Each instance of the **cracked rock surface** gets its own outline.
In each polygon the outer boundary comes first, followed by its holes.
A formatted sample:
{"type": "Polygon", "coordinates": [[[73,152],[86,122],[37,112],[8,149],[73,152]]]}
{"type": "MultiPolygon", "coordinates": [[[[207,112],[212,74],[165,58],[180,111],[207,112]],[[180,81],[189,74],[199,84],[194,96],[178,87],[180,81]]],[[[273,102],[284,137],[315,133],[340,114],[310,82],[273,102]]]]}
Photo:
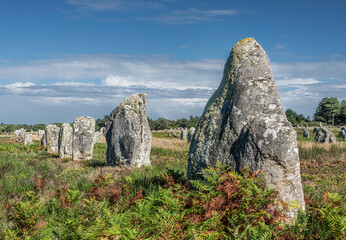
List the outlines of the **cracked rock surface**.
{"type": "Polygon", "coordinates": [[[203,178],[203,169],[215,165],[217,161],[230,166],[232,170],[238,171],[245,166],[253,170],[261,170],[265,175],[265,181],[268,186],[277,190],[281,199],[298,207],[287,210],[287,218],[292,220],[299,207],[305,211],[305,206],[300,173],[300,164],[296,137],[296,133],[287,119],[275,84],[268,56],[259,44],[253,38],[247,38],[237,43],[233,48],[225,65],[223,78],[220,85],[208,102],[202,115],[191,142],[187,173],[189,179],[203,178]]]}

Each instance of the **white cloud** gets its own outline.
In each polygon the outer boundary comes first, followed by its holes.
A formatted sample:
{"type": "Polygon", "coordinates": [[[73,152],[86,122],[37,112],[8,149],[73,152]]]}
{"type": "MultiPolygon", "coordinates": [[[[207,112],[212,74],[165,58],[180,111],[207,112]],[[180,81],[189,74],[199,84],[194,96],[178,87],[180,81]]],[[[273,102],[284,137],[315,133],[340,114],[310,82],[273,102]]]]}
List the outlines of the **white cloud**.
{"type": "Polygon", "coordinates": [[[193,9],[189,9],[187,10],[183,10],[175,11],[167,13],[162,16],[158,17],[145,18],[141,18],[139,19],[145,20],[149,20],[156,21],[168,24],[189,24],[201,22],[206,21],[213,21],[220,20],[221,17],[230,16],[239,14],[239,11],[231,9],[217,10],[207,10],[193,9]]]}
{"type": "Polygon", "coordinates": [[[8,84],[4,85],[4,87],[9,88],[23,88],[28,87],[35,86],[35,84],[31,82],[14,82],[16,83],[8,84]]]}
{"type": "Polygon", "coordinates": [[[131,86],[136,85],[140,85],[129,78],[125,77],[123,77],[115,75],[111,75],[106,78],[107,79],[102,80],[103,85],[108,86],[128,87],[131,86]]]}
{"type": "Polygon", "coordinates": [[[321,82],[317,80],[312,78],[289,78],[291,79],[286,79],[278,80],[274,81],[276,82],[276,86],[280,87],[296,85],[306,85],[319,83],[321,82]]]}

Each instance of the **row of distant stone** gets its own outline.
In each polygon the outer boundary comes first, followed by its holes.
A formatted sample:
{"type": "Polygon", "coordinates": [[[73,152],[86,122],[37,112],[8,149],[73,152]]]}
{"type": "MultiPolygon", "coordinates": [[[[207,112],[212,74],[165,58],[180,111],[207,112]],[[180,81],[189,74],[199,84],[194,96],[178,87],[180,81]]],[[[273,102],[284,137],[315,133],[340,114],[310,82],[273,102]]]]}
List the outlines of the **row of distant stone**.
{"type": "MultiPolygon", "coordinates": [[[[315,142],[322,143],[336,143],[336,141],[337,141],[335,136],[334,133],[333,133],[327,129],[322,127],[318,128],[316,126],[313,130],[313,134],[315,134],[315,142]]],[[[341,127],[341,131],[339,132],[338,137],[343,138],[341,139],[346,140],[346,127],[341,127]]],[[[307,128],[306,126],[304,129],[303,127],[303,137],[306,138],[310,138],[310,133],[307,128]]]]}
{"type": "MultiPolygon", "coordinates": [[[[91,117],[79,117],[74,120],[72,127],[69,123],[63,123],[60,128],[53,124],[50,124],[46,126],[45,130],[39,130],[37,135],[41,136],[41,145],[46,146],[47,148],[47,152],[54,154],[55,153],[59,153],[59,158],[73,158],[73,160],[87,160],[92,158],[93,154],[93,150],[94,144],[102,141],[103,133],[102,131],[95,132],[95,120],[91,117]]],[[[33,144],[32,139],[32,134],[26,134],[25,129],[21,129],[15,132],[15,137],[17,137],[19,141],[23,141],[24,145],[33,144]]]]}
{"type": "Polygon", "coordinates": [[[186,140],[190,143],[192,140],[192,138],[195,132],[195,128],[193,127],[189,128],[190,129],[183,128],[180,133],[174,133],[176,132],[171,133],[170,131],[166,129],[165,131],[167,132],[167,136],[169,137],[173,136],[174,137],[182,139],[180,140],[185,140],[186,142],[186,140]]]}

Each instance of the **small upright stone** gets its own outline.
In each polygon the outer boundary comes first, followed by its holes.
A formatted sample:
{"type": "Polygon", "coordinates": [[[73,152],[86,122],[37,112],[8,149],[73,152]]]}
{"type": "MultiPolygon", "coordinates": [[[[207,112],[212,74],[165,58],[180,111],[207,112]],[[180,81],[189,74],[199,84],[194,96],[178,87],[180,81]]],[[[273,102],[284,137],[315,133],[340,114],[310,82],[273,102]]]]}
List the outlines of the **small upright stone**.
{"type": "Polygon", "coordinates": [[[25,135],[24,141],[24,145],[29,145],[33,144],[32,135],[33,134],[29,134],[25,135]]]}
{"type": "Polygon", "coordinates": [[[19,130],[18,139],[18,141],[24,141],[26,133],[26,129],[22,128],[19,130]]]}
{"type": "Polygon", "coordinates": [[[187,175],[189,179],[204,178],[203,170],[208,167],[214,167],[218,161],[229,166],[231,170],[240,172],[242,168],[246,167],[253,171],[258,170],[264,173],[264,181],[267,186],[276,190],[283,201],[291,206],[285,212],[288,221],[293,220],[299,209],[305,210],[305,205],[300,172],[300,164],[295,130],[287,119],[278,93],[272,73],[268,56],[259,44],[253,38],[247,38],[237,43],[233,48],[225,65],[224,74],[221,84],[209,100],[200,119],[191,144],[188,162],[187,175]]]}
{"type": "Polygon", "coordinates": [[[15,130],[14,135],[14,139],[15,137],[17,141],[18,139],[20,130],[19,132],[19,130],[15,130]]]}
{"type": "Polygon", "coordinates": [[[102,143],[102,139],[104,138],[103,132],[99,131],[98,131],[94,133],[94,144],[97,143],[102,143]]]}
{"type": "Polygon", "coordinates": [[[72,158],[72,143],[73,133],[73,129],[69,123],[63,123],[59,134],[59,157],[63,159],[66,158],[72,158]]]}
{"type": "Polygon", "coordinates": [[[193,127],[191,127],[188,132],[188,143],[191,143],[193,136],[195,132],[195,128],[193,127]]]}
{"type": "Polygon", "coordinates": [[[322,143],[336,143],[336,138],[334,134],[326,129],[327,128],[319,128],[315,136],[315,142],[322,143]]]}
{"type": "Polygon", "coordinates": [[[306,127],[303,131],[303,137],[306,138],[310,138],[310,133],[306,127]]]}
{"type": "Polygon", "coordinates": [[[94,140],[95,124],[95,120],[91,117],[79,117],[74,120],[73,125],[73,142],[72,140],[73,151],[72,149],[73,160],[88,160],[92,159],[93,154],[94,140]]]}
{"type": "Polygon", "coordinates": [[[106,126],[109,129],[106,136],[107,144],[107,164],[111,166],[120,165],[118,166],[138,167],[150,165],[150,155],[152,140],[152,136],[147,117],[146,104],[147,102],[145,94],[133,94],[125,99],[117,108],[115,108],[109,116],[106,126]]]}
{"type": "Polygon", "coordinates": [[[314,127],[313,132],[313,134],[316,134],[318,130],[318,128],[316,127],[314,127]]]}
{"type": "Polygon", "coordinates": [[[185,140],[186,142],[187,138],[187,130],[183,129],[181,132],[181,140],[185,140]]]}
{"type": "Polygon", "coordinates": [[[38,136],[43,136],[43,135],[45,132],[45,130],[38,130],[38,136]]]}
{"type": "Polygon", "coordinates": [[[45,134],[47,150],[48,153],[58,153],[58,148],[59,136],[60,128],[55,125],[51,124],[50,124],[46,126],[45,130],[45,134]]]}
{"type": "Polygon", "coordinates": [[[339,138],[343,138],[344,134],[345,136],[346,134],[345,130],[341,130],[338,135],[339,138]]]}
{"type": "Polygon", "coordinates": [[[319,124],[320,129],[321,128],[323,127],[321,121],[319,124]]]}

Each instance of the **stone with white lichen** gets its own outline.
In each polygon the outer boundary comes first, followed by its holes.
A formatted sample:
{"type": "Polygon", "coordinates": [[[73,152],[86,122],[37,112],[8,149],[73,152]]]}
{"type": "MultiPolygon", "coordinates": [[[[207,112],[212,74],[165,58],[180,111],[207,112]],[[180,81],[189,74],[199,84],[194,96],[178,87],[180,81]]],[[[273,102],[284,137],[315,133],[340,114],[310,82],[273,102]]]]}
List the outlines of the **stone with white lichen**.
{"type": "Polygon", "coordinates": [[[50,124],[46,126],[45,131],[45,138],[46,142],[47,150],[49,153],[58,153],[58,145],[60,128],[55,125],[51,124],[50,124]]]}
{"type": "Polygon", "coordinates": [[[59,152],[59,157],[63,159],[66,158],[72,158],[72,143],[73,133],[73,129],[69,123],[63,123],[59,134],[59,148],[58,146],[59,152]]]}
{"type": "Polygon", "coordinates": [[[125,99],[117,108],[113,110],[111,114],[110,114],[106,123],[106,130],[107,150],[106,155],[108,166],[115,166],[138,167],[150,165],[150,155],[152,140],[152,135],[147,118],[146,103],[146,94],[133,94],[125,99]]]}
{"type": "Polygon", "coordinates": [[[224,68],[224,75],[220,85],[208,102],[196,129],[190,148],[187,173],[189,179],[203,178],[203,169],[215,165],[217,161],[229,165],[232,170],[239,171],[245,166],[253,170],[261,170],[265,175],[265,181],[266,185],[277,190],[281,199],[296,206],[285,213],[289,221],[293,219],[299,208],[305,211],[305,206],[300,173],[300,165],[296,137],[296,133],[287,119],[278,93],[272,73],[268,56],[259,44],[253,38],[247,38],[237,43],[233,48],[224,68]]]}
{"type": "Polygon", "coordinates": [[[73,160],[88,160],[92,159],[93,153],[94,143],[95,121],[92,117],[79,117],[74,120],[73,125],[73,131],[72,150],[72,154],[73,160]]]}

